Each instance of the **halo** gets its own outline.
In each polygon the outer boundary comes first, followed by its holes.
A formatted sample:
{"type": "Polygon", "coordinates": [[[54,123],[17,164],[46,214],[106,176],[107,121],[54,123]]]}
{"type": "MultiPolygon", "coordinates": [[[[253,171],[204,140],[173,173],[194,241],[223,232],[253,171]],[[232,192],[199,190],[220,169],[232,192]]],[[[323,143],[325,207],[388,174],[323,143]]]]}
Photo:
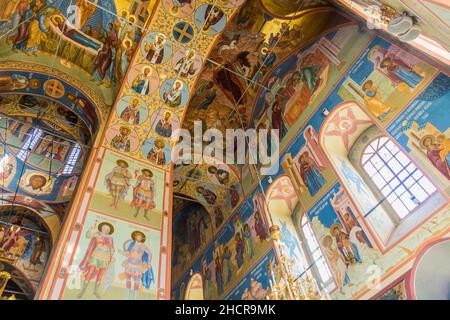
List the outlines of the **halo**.
{"type": "Polygon", "coordinates": [[[121,166],[121,162],[123,164],[125,168],[128,168],[129,166],[127,162],[124,160],[120,159],[116,161],[116,164],[120,166],[121,166]]]}
{"type": "Polygon", "coordinates": [[[330,228],[330,233],[332,236],[337,228],[340,232],[341,228],[341,225],[340,225],[336,223],[334,223],[330,228]]]}
{"type": "Polygon", "coordinates": [[[177,79],[176,79],[173,84],[173,87],[175,87],[177,83],[180,83],[182,89],[183,87],[183,82],[181,80],[177,79]]]}
{"type": "Polygon", "coordinates": [[[186,57],[189,57],[190,53],[194,53],[194,59],[196,56],[196,52],[193,50],[186,50],[186,57]]]}
{"type": "Polygon", "coordinates": [[[141,102],[140,101],[138,98],[134,97],[133,98],[132,97],[130,101],[132,102],[137,101],[138,102],[137,105],[139,106],[141,102]]]}
{"type": "Polygon", "coordinates": [[[122,41],[122,46],[126,47],[126,42],[129,42],[130,43],[130,47],[132,47],[133,43],[133,41],[129,38],[128,37],[126,38],[122,41]]]}
{"type": "Polygon", "coordinates": [[[168,114],[169,114],[170,117],[168,118],[171,119],[172,117],[172,113],[169,111],[164,111],[163,113],[163,117],[165,117],[167,113],[168,114]]]}
{"type": "Polygon", "coordinates": [[[158,138],[158,140],[157,138],[154,142],[155,147],[158,141],[161,145],[162,144],[161,148],[164,148],[165,146],[165,144],[163,140],[158,138]]]}
{"type": "Polygon", "coordinates": [[[146,65],[143,69],[144,74],[146,70],[149,70],[149,75],[152,75],[153,71],[151,67],[147,66],[146,65]]]}
{"type": "Polygon", "coordinates": [[[148,172],[150,177],[153,177],[153,172],[149,169],[147,169],[145,168],[140,171],[144,174],[144,172],[148,172]]]}
{"type": "Polygon", "coordinates": [[[429,139],[431,139],[431,144],[434,144],[435,142],[435,137],[433,135],[429,134],[424,136],[423,136],[420,141],[419,144],[422,149],[427,149],[427,147],[425,145],[425,141],[429,139]]]}
{"type": "Polygon", "coordinates": [[[136,230],[131,233],[131,237],[135,242],[136,240],[137,242],[136,237],[138,234],[141,235],[142,240],[140,242],[142,243],[146,241],[146,237],[144,233],[140,231],[136,230]]]}
{"type": "Polygon", "coordinates": [[[114,228],[112,224],[107,222],[101,222],[98,226],[98,231],[102,232],[101,231],[102,227],[105,225],[109,226],[110,230],[108,234],[110,235],[113,234],[114,230],[114,228]]]}
{"type": "Polygon", "coordinates": [[[131,133],[131,129],[130,128],[125,126],[121,126],[119,129],[119,131],[126,130],[128,133],[129,135],[131,133]]]}
{"type": "Polygon", "coordinates": [[[158,40],[156,39],[161,38],[162,40],[162,44],[165,44],[166,40],[167,40],[165,36],[161,34],[159,34],[155,36],[155,40],[158,40]]]}

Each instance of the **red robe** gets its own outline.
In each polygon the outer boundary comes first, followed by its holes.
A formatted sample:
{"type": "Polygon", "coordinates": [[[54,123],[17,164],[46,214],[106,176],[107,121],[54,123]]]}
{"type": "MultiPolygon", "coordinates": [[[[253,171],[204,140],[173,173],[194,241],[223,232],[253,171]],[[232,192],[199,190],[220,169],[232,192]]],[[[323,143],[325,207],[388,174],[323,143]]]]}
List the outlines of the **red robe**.
{"type": "MultiPolygon", "coordinates": [[[[92,237],[90,241],[84,257],[79,266],[80,270],[84,272],[86,272],[88,268],[89,264],[89,261],[93,253],[97,247],[97,238],[100,237],[102,238],[106,245],[108,247],[113,251],[114,249],[113,238],[109,236],[99,236],[99,233],[96,233],[94,237],[92,237]]],[[[92,272],[89,279],[84,279],[87,281],[91,280],[91,279],[95,278],[96,275],[98,271],[96,267],[95,272],[92,272]]]]}

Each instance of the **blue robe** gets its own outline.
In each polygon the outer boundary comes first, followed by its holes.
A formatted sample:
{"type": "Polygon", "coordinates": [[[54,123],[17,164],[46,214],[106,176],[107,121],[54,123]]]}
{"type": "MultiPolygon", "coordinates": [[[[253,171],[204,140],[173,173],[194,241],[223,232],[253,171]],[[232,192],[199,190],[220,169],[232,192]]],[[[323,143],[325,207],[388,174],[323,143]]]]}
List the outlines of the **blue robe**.
{"type": "MultiPolygon", "coordinates": [[[[142,274],[141,278],[141,282],[144,287],[144,288],[149,289],[151,284],[154,280],[154,276],[152,267],[150,266],[151,267],[147,269],[147,271],[142,274]]],[[[147,252],[144,252],[142,256],[142,263],[147,264],[149,263],[149,256],[147,252]]],[[[128,252],[131,251],[134,246],[136,242],[135,241],[131,241],[127,249],[128,252]]]]}
{"type": "Polygon", "coordinates": [[[322,175],[317,169],[317,168],[312,165],[308,166],[310,167],[304,168],[302,166],[301,172],[302,178],[303,178],[306,185],[311,196],[313,196],[326,184],[326,180],[324,179],[322,175]]]}

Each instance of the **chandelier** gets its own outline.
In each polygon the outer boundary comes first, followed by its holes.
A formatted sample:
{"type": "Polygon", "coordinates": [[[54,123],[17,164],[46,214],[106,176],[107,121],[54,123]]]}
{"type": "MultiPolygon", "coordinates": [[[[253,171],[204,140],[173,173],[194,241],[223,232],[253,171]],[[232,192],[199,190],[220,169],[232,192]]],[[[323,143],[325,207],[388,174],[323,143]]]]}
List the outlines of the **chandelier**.
{"type": "Polygon", "coordinates": [[[295,261],[293,259],[289,259],[286,254],[286,248],[284,244],[281,240],[283,236],[279,226],[273,225],[269,228],[271,238],[274,242],[278,253],[278,260],[279,262],[277,266],[268,270],[269,274],[269,288],[267,298],[269,300],[330,300],[329,294],[324,290],[322,290],[312,275],[306,271],[300,276],[294,276],[293,273],[295,261]]]}

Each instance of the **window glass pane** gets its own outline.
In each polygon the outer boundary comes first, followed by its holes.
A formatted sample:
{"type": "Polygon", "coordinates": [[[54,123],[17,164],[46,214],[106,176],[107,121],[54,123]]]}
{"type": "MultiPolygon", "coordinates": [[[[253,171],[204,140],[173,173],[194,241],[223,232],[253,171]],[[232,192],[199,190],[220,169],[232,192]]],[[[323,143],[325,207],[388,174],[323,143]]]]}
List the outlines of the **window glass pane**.
{"type": "Polygon", "coordinates": [[[367,154],[365,154],[364,156],[363,154],[362,160],[361,160],[363,164],[367,164],[365,163],[370,159],[371,155],[367,154]]]}
{"type": "Polygon", "coordinates": [[[396,197],[395,193],[391,193],[387,198],[388,202],[391,204],[397,199],[397,195],[396,197]]]}
{"type": "Polygon", "coordinates": [[[379,172],[386,182],[389,182],[394,176],[390,169],[386,166],[384,166],[379,172]]]}
{"type": "Polygon", "coordinates": [[[365,170],[369,176],[370,177],[372,177],[377,171],[374,167],[370,162],[369,162],[365,164],[364,167],[365,170]]]}
{"type": "Polygon", "coordinates": [[[373,141],[370,145],[374,150],[378,150],[378,146],[379,140],[377,139],[373,141]]]}
{"type": "Polygon", "coordinates": [[[387,196],[391,193],[392,189],[388,186],[390,185],[385,186],[381,191],[382,193],[385,197],[387,196]]]}
{"type": "Polygon", "coordinates": [[[419,184],[426,190],[429,195],[433,194],[436,190],[435,186],[429,181],[429,179],[424,176],[419,180],[419,184]]]}
{"type": "Polygon", "coordinates": [[[400,152],[398,152],[395,157],[397,158],[399,162],[403,164],[405,166],[409,164],[410,162],[410,161],[404,153],[400,152]]]}
{"type": "Polygon", "coordinates": [[[372,178],[373,181],[379,189],[380,189],[386,185],[386,183],[382,177],[378,172],[377,174],[375,174],[372,178]]]}
{"type": "Polygon", "coordinates": [[[412,193],[419,202],[423,202],[428,196],[427,192],[418,184],[416,183],[410,187],[411,194],[412,193]]]}
{"type": "Polygon", "coordinates": [[[395,159],[397,158],[392,158],[387,164],[395,174],[398,174],[403,168],[403,166],[395,159]]]}
{"type": "Polygon", "coordinates": [[[411,185],[415,183],[415,180],[411,177],[409,177],[404,183],[404,184],[407,188],[411,187],[411,185]]]}
{"type": "Polygon", "coordinates": [[[417,170],[411,175],[417,180],[418,180],[424,175],[418,170],[417,170]]]}
{"type": "Polygon", "coordinates": [[[384,137],[373,140],[364,152],[366,155],[362,160],[362,164],[364,169],[375,185],[391,205],[399,217],[403,218],[420,204],[425,201],[432,193],[436,192],[436,188],[411,161],[405,153],[401,150],[387,137],[384,137]],[[373,153],[369,157],[368,152],[373,153]]]}
{"type": "Polygon", "coordinates": [[[417,205],[412,199],[412,195],[408,192],[405,192],[400,198],[405,206],[407,207],[408,211],[412,211],[417,205]]]}
{"type": "Polygon", "coordinates": [[[372,160],[370,160],[375,167],[376,169],[380,169],[384,164],[381,159],[378,155],[374,155],[371,159],[372,160]]]}
{"type": "Polygon", "coordinates": [[[395,189],[395,192],[397,195],[398,196],[402,195],[406,190],[404,186],[401,185],[395,189]]]}
{"type": "Polygon", "coordinates": [[[396,178],[395,178],[388,184],[392,187],[390,188],[394,188],[392,189],[396,188],[400,183],[400,181],[396,178]]]}
{"type": "Polygon", "coordinates": [[[399,150],[397,146],[391,141],[390,140],[385,144],[386,148],[394,154],[398,152],[399,150]]]}
{"type": "Polygon", "coordinates": [[[378,153],[383,160],[386,161],[390,160],[392,158],[392,154],[387,150],[385,146],[383,146],[379,151],[378,153]]]}
{"type": "Polygon", "coordinates": [[[410,163],[407,168],[408,172],[412,173],[413,172],[416,170],[416,166],[415,168],[414,164],[410,163]]]}
{"type": "Polygon", "coordinates": [[[398,175],[398,177],[400,181],[404,181],[409,175],[409,174],[405,169],[401,171],[398,175]]]}

